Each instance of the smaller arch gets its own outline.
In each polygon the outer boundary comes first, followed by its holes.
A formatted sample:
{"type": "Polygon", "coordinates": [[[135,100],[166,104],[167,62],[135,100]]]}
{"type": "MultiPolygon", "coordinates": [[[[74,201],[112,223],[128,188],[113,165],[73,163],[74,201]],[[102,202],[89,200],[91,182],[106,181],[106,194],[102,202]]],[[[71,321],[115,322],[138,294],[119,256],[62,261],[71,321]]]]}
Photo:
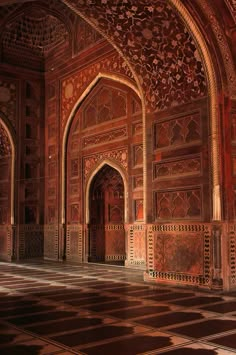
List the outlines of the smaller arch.
{"type": "Polygon", "coordinates": [[[61,176],[62,185],[61,196],[61,223],[65,225],[65,187],[66,181],[65,177],[66,165],[66,153],[67,143],[69,135],[71,125],[77,109],[83,101],[96,85],[99,81],[99,80],[103,78],[112,80],[123,84],[131,88],[138,96],[142,101],[142,97],[136,86],[128,80],[124,78],[117,75],[103,72],[99,72],[97,76],[93,79],[81,95],[74,106],[66,123],[63,135],[62,144],[62,153],[61,176]]]}
{"type": "Polygon", "coordinates": [[[90,174],[85,187],[85,223],[88,224],[90,220],[89,207],[89,194],[92,182],[96,174],[106,165],[118,171],[122,178],[124,186],[124,223],[127,223],[128,209],[128,185],[127,178],[124,172],[120,166],[113,161],[109,159],[105,159],[96,166],[90,174]]]}
{"type": "Polygon", "coordinates": [[[14,131],[4,114],[0,111],[0,123],[3,127],[7,133],[11,147],[11,153],[12,151],[11,158],[11,182],[10,180],[11,187],[11,191],[10,202],[11,208],[10,215],[11,225],[14,225],[15,221],[15,186],[14,182],[15,178],[15,157],[16,153],[15,146],[15,138],[14,131]]]}

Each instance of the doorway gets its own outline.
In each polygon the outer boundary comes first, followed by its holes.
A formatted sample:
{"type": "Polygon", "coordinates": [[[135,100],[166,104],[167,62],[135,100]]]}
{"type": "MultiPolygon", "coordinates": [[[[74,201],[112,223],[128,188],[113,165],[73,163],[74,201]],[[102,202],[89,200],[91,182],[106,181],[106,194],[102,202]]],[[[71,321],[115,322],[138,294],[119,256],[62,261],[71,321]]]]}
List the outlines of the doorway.
{"type": "Polygon", "coordinates": [[[93,179],[90,187],[89,200],[90,223],[89,224],[89,256],[88,261],[93,262],[107,263],[115,265],[124,265],[125,257],[125,241],[124,218],[124,185],[122,177],[118,171],[112,167],[106,164],[98,172],[93,179]]]}

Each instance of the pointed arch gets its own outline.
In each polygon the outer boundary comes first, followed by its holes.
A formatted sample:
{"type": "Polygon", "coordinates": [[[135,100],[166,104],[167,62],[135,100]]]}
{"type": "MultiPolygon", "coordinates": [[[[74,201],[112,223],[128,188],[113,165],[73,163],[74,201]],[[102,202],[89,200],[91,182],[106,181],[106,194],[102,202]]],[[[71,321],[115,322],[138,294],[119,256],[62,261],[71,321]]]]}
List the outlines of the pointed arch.
{"type": "MultiPolygon", "coordinates": [[[[220,141],[219,136],[219,114],[217,108],[217,91],[216,76],[213,63],[211,59],[211,55],[208,48],[204,37],[193,18],[181,0],[168,0],[168,1],[178,13],[193,37],[197,47],[198,47],[206,73],[207,79],[208,89],[210,100],[209,114],[210,114],[211,145],[212,165],[212,197],[213,207],[212,220],[222,220],[222,194],[220,182],[220,162],[219,145],[220,141]]],[[[67,0],[62,0],[65,5],[66,5],[74,12],[82,18],[100,33],[117,51],[128,65],[134,77],[140,91],[142,93],[142,85],[134,68],[121,50],[111,38],[92,21],[67,0]]],[[[143,167],[144,189],[144,221],[146,221],[146,210],[147,174],[146,145],[147,147],[146,130],[146,117],[143,94],[142,96],[143,112],[143,167]]]]}
{"type": "Polygon", "coordinates": [[[10,124],[3,113],[1,111],[0,114],[0,123],[3,127],[7,133],[9,140],[11,148],[11,179],[10,183],[11,185],[10,192],[11,190],[10,203],[10,217],[11,225],[14,225],[15,221],[15,186],[14,182],[15,178],[15,161],[16,157],[15,140],[15,136],[14,131],[10,124]]]}
{"type": "Polygon", "coordinates": [[[88,178],[85,187],[85,223],[88,224],[90,220],[89,207],[89,194],[92,182],[97,173],[106,165],[116,170],[121,176],[123,181],[124,187],[124,223],[128,222],[127,221],[128,211],[128,183],[127,178],[122,168],[117,164],[113,161],[109,159],[105,159],[101,162],[93,169],[88,178]]]}
{"type": "MultiPolygon", "coordinates": [[[[61,176],[61,207],[62,205],[61,212],[61,223],[64,224],[65,222],[65,207],[66,209],[65,193],[66,187],[65,189],[66,180],[65,176],[66,166],[66,158],[67,144],[71,125],[76,112],[79,107],[83,101],[93,89],[102,78],[109,79],[123,84],[131,88],[138,96],[141,100],[143,107],[142,95],[134,84],[130,81],[124,78],[117,75],[103,72],[100,72],[91,82],[78,99],[71,112],[66,124],[63,135],[62,144],[62,153],[61,176]]],[[[119,171],[120,167],[114,168],[119,171]]],[[[112,166],[113,163],[107,164],[112,166]]],[[[123,178],[123,173],[121,175],[123,178]]]]}

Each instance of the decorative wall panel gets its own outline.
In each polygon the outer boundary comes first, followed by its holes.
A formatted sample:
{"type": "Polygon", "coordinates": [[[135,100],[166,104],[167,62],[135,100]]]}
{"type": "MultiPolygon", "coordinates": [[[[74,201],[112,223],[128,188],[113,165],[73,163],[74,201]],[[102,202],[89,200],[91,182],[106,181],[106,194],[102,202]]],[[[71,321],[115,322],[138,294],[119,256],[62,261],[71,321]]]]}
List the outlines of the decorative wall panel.
{"type": "Polygon", "coordinates": [[[13,254],[13,246],[12,248],[13,242],[13,231],[11,226],[7,225],[0,225],[0,260],[7,261],[11,261],[13,254]]]}
{"type": "Polygon", "coordinates": [[[155,262],[154,263],[154,269],[163,272],[178,272],[190,274],[203,274],[203,238],[202,234],[186,235],[171,235],[158,233],[155,238],[154,247],[155,262]]]}
{"type": "Polygon", "coordinates": [[[58,225],[52,224],[51,225],[45,224],[44,227],[44,256],[45,258],[54,259],[58,259],[58,242],[59,234],[58,225]]]}
{"type": "Polygon", "coordinates": [[[43,247],[44,241],[43,234],[44,228],[40,225],[35,224],[31,225],[20,225],[19,227],[20,241],[20,256],[21,258],[25,258],[42,257],[44,248],[43,247]]]}
{"type": "Polygon", "coordinates": [[[140,268],[145,268],[146,264],[146,226],[144,225],[138,225],[134,224],[136,225],[127,225],[126,227],[127,231],[128,251],[127,259],[126,261],[126,265],[131,265],[129,266],[140,268]]]}
{"type": "Polygon", "coordinates": [[[200,219],[202,215],[202,193],[200,188],[193,188],[189,189],[176,191],[172,191],[156,192],[155,195],[156,215],[156,219],[172,219],[170,220],[179,219],[200,219]]]}
{"type": "Polygon", "coordinates": [[[88,103],[84,109],[83,120],[83,128],[86,128],[112,120],[123,117],[127,115],[127,94],[111,87],[105,86],[99,90],[96,94],[94,98],[88,103]]]}
{"type": "Polygon", "coordinates": [[[109,142],[127,137],[127,129],[126,127],[122,127],[115,130],[109,130],[109,131],[102,134],[98,134],[93,136],[83,138],[83,148],[90,147],[95,145],[104,144],[109,142]]]}
{"type": "Polygon", "coordinates": [[[156,179],[171,178],[175,176],[178,177],[186,176],[199,175],[201,174],[201,157],[197,156],[193,156],[195,157],[187,157],[183,159],[181,159],[157,163],[154,164],[154,179],[156,179]]]}
{"type": "Polygon", "coordinates": [[[195,113],[191,114],[159,123],[154,123],[154,145],[155,149],[162,148],[169,148],[173,146],[182,146],[187,144],[200,142],[202,137],[200,115],[199,111],[195,113]]]}
{"type": "Polygon", "coordinates": [[[143,160],[143,146],[141,145],[137,145],[133,147],[133,165],[134,167],[141,166],[142,166],[143,160]]]}
{"type": "Polygon", "coordinates": [[[148,225],[148,242],[149,258],[148,262],[149,268],[149,272],[148,279],[164,282],[171,282],[185,284],[211,286],[211,267],[212,253],[211,226],[207,224],[163,224],[159,225],[148,225]]]}
{"type": "Polygon", "coordinates": [[[76,224],[76,225],[71,224],[67,226],[66,250],[68,260],[74,260],[80,262],[82,262],[83,258],[83,234],[82,225],[80,225],[76,224]]]}

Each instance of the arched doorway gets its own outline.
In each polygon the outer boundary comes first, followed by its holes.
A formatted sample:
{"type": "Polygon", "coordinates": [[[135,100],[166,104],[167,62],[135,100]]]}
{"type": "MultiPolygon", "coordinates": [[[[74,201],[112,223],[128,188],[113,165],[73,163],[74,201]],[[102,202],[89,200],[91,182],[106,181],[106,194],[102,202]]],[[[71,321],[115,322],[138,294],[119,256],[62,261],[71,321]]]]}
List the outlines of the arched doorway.
{"type": "Polygon", "coordinates": [[[120,174],[117,170],[106,164],[98,172],[94,177],[90,187],[89,196],[89,210],[90,214],[89,233],[89,256],[88,260],[91,262],[102,262],[114,264],[124,265],[125,257],[125,242],[124,219],[124,185],[123,180],[120,174]]]}

